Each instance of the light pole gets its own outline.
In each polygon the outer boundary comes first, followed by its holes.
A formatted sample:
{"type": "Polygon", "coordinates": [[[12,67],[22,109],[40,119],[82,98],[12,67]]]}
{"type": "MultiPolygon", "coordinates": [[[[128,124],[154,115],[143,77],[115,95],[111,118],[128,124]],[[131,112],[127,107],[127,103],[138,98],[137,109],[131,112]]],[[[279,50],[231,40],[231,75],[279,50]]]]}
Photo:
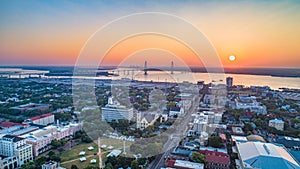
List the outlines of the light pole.
{"type": "Polygon", "coordinates": [[[123,139],[123,154],[126,154],[125,147],[125,139],[123,139]]]}
{"type": "Polygon", "coordinates": [[[102,169],[102,157],[101,146],[100,135],[98,138],[98,149],[99,163],[99,168],[102,169]]]}

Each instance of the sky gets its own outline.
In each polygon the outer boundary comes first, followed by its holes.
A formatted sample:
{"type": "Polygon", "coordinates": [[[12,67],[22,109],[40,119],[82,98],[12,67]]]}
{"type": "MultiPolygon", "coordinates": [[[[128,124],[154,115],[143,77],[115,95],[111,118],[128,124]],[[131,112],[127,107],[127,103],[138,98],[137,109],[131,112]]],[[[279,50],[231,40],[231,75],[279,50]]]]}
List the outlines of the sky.
{"type": "MultiPolygon", "coordinates": [[[[248,1],[234,1],[230,0],[218,1],[178,1],[174,0],[154,1],[113,1],[55,0],[45,1],[29,0],[25,1],[21,0],[1,0],[0,5],[0,65],[75,65],[86,44],[98,32],[100,28],[117,19],[134,13],[153,12],[160,12],[178,16],[197,28],[206,38],[202,42],[209,43],[216,52],[221,62],[224,67],[281,67],[300,68],[300,1],[260,1],[256,0],[248,1]],[[228,59],[231,54],[236,58],[233,62],[228,59]]],[[[122,39],[108,50],[100,65],[143,65],[145,59],[150,66],[169,66],[172,60],[176,65],[203,66],[203,61],[200,56],[181,42],[173,38],[155,35],[143,34],[122,39]]],[[[103,38],[117,37],[120,30],[133,30],[139,24],[149,24],[150,20],[146,19],[126,27],[119,25],[103,38]]],[[[199,44],[199,48],[203,48],[203,51],[207,50],[207,46],[199,44]]],[[[191,37],[188,30],[186,30],[186,37],[191,37]]],[[[181,29],[179,27],[173,27],[169,30],[181,29]]],[[[186,41],[195,41],[191,38],[186,41]]],[[[152,25],[158,28],[159,25],[152,25]]]]}

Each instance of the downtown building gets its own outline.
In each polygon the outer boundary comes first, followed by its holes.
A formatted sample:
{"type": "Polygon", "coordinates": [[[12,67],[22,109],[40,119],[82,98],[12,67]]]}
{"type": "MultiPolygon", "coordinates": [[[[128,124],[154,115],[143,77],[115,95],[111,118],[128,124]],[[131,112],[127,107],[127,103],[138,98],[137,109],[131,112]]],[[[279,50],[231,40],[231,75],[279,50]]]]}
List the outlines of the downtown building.
{"type": "Polygon", "coordinates": [[[27,119],[22,123],[27,124],[34,124],[47,126],[46,125],[52,124],[56,121],[55,120],[54,114],[50,113],[46,113],[48,114],[44,114],[37,116],[27,119]]]}
{"type": "Polygon", "coordinates": [[[61,167],[59,163],[54,161],[49,161],[47,162],[41,166],[41,169],[66,169],[62,167],[61,167]]]}
{"type": "Polygon", "coordinates": [[[158,114],[160,113],[152,112],[138,112],[136,116],[136,128],[142,130],[143,130],[150,126],[154,125],[154,123],[158,120],[161,122],[159,123],[165,122],[168,118],[168,114],[164,113],[158,114]]]}
{"type": "Polygon", "coordinates": [[[102,116],[102,120],[106,120],[104,121],[110,122],[114,121],[118,122],[119,119],[132,120],[134,116],[133,115],[133,108],[128,108],[117,103],[113,102],[112,98],[109,98],[108,100],[108,104],[104,107],[101,108],[102,116]]]}
{"type": "Polygon", "coordinates": [[[277,145],[271,143],[267,143],[260,141],[250,141],[248,142],[237,142],[236,146],[239,159],[239,160],[235,161],[237,162],[237,167],[239,168],[250,169],[254,168],[265,169],[300,169],[300,166],[291,154],[287,151],[285,147],[277,145]]]}
{"type": "Polygon", "coordinates": [[[231,77],[227,77],[226,80],[226,86],[228,87],[232,87],[233,85],[233,78],[231,77]]]}
{"type": "Polygon", "coordinates": [[[32,145],[26,143],[25,139],[17,136],[7,135],[5,135],[0,138],[0,168],[3,169],[12,169],[17,168],[30,161],[33,160],[33,152],[32,145]]]}
{"type": "Polygon", "coordinates": [[[227,153],[209,150],[199,150],[200,153],[205,155],[206,162],[205,167],[207,169],[230,169],[230,158],[228,154],[227,153]]]}
{"type": "Polygon", "coordinates": [[[44,152],[50,149],[51,149],[51,142],[54,140],[71,139],[76,132],[82,130],[82,125],[79,123],[73,123],[75,124],[71,124],[64,126],[59,126],[51,125],[26,134],[21,136],[19,136],[25,138],[27,144],[31,144],[32,145],[33,153],[35,157],[44,152]]]}
{"type": "Polygon", "coordinates": [[[266,106],[262,105],[261,104],[261,103],[256,101],[256,97],[252,96],[250,97],[246,97],[240,96],[235,99],[234,104],[232,107],[234,109],[239,109],[250,110],[251,112],[255,112],[257,114],[263,114],[263,115],[267,114],[267,111],[266,106]]]}

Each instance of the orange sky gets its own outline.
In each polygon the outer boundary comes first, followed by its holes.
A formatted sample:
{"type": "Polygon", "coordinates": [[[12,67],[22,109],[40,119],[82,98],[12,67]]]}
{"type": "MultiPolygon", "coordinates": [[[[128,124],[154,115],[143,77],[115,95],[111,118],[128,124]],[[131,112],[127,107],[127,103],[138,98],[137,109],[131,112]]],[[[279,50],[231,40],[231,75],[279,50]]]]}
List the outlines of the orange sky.
{"type": "MultiPolygon", "coordinates": [[[[13,2],[5,1],[0,4],[0,65],[74,65],[81,49],[90,36],[102,26],[112,20],[135,12],[156,11],[168,13],[182,17],[194,25],[205,34],[217,50],[224,67],[300,67],[300,21],[300,6],[298,1],[278,2],[245,1],[241,2],[228,1],[220,2],[216,1],[208,2],[162,2],[146,2],[134,3],[125,1],[112,3],[92,1],[88,4],[74,1],[58,2],[52,2],[26,3],[21,1],[13,2]],[[236,59],[233,63],[227,59],[231,55],[235,55],[236,59]]],[[[149,64],[169,66],[171,55],[178,57],[188,65],[196,66],[200,64],[196,56],[182,45],[173,39],[144,36],[126,40],[115,47],[106,57],[103,63],[109,65],[120,64],[124,58],[135,52],[132,65],[143,65],[143,60],[153,51],[149,64]],[[149,52],[136,52],[145,49],[149,52]]]]}
{"type": "Polygon", "coordinates": [[[194,52],[181,43],[173,39],[167,37],[154,35],[141,35],[143,36],[138,36],[126,39],[112,48],[107,54],[102,61],[101,65],[119,65],[121,60],[122,66],[127,64],[132,65],[143,65],[144,61],[147,60],[148,64],[154,66],[158,65],[163,66],[170,65],[171,61],[178,65],[180,61],[185,63],[187,65],[199,65],[203,66],[201,61],[194,52]],[[142,52],[146,50],[149,52],[142,52]],[[162,52],[157,52],[160,50],[162,52]]]}

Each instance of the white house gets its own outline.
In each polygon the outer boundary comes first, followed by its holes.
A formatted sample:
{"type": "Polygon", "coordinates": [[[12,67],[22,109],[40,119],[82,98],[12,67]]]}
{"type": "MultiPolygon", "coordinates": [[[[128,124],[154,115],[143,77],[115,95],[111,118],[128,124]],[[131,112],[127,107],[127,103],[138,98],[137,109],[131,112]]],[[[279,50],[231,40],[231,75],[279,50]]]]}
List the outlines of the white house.
{"type": "Polygon", "coordinates": [[[177,107],[173,106],[175,107],[170,107],[169,116],[180,115],[184,114],[184,108],[182,107],[177,107]]]}
{"type": "Polygon", "coordinates": [[[284,129],[284,121],[277,119],[272,119],[274,120],[269,120],[269,126],[272,127],[277,128],[275,129],[279,130],[283,131],[284,129]]]}

